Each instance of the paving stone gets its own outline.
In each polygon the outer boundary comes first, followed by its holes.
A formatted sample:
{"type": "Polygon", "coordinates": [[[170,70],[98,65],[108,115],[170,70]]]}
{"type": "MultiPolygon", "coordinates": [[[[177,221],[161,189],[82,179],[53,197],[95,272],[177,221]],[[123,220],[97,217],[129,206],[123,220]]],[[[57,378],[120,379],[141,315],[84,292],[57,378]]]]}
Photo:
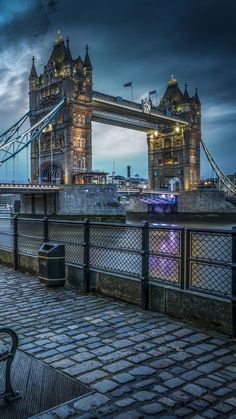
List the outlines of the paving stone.
{"type": "Polygon", "coordinates": [[[139,354],[131,356],[127,358],[128,360],[134,363],[139,363],[144,361],[152,357],[151,356],[151,355],[144,353],[139,353],[139,354]]]}
{"type": "Polygon", "coordinates": [[[234,407],[236,407],[236,397],[230,397],[232,398],[225,399],[225,403],[227,403],[234,407]]]}
{"type": "Polygon", "coordinates": [[[217,400],[217,397],[213,394],[208,393],[206,394],[203,396],[202,395],[202,399],[206,400],[207,402],[213,405],[217,400]]]}
{"type": "Polygon", "coordinates": [[[136,376],[146,376],[154,374],[156,371],[156,370],[150,367],[146,366],[138,366],[140,367],[135,367],[137,368],[130,369],[129,373],[136,376]]]}
{"type": "Polygon", "coordinates": [[[133,354],[133,350],[127,349],[121,349],[120,351],[116,351],[103,356],[98,356],[98,358],[101,362],[105,363],[109,363],[112,362],[117,361],[123,358],[133,354]]]}
{"type": "Polygon", "coordinates": [[[107,371],[112,373],[120,371],[124,369],[126,369],[132,365],[133,364],[125,360],[121,360],[116,362],[115,362],[111,364],[107,365],[104,367],[102,368],[105,369],[107,371]]]}
{"type": "Polygon", "coordinates": [[[127,398],[122,399],[114,403],[117,405],[117,406],[123,408],[128,406],[136,402],[137,401],[131,398],[127,397],[127,398]]]}
{"type": "Polygon", "coordinates": [[[208,407],[209,405],[209,403],[203,400],[202,400],[198,399],[200,400],[195,400],[188,405],[188,407],[189,407],[195,410],[200,411],[208,407]]]}
{"type": "Polygon", "coordinates": [[[67,368],[73,365],[74,365],[75,362],[74,362],[69,359],[62,359],[58,361],[51,364],[52,367],[55,368],[67,368]]]}
{"type": "Polygon", "coordinates": [[[94,355],[89,352],[82,352],[71,356],[71,359],[77,362],[81,363],[90,359],[94,358],[94,355]]]}
{"type": "Polygon", "coordinates": [[[194,384],[188,384],[183,387],[183,390],[194,397],[200,397],[206,393],[206,390],[199,386],[194,384]]]}
{"type": "Polygon", "coordinates": [[[177,387],[178,387],[184,383],[186,382],[180,378],[173,378],[169,380],[168,380],[163,383],[164,385],[171,389],[173,389],[177,387]]]}
{"type": "Polygon", "coordinates": [[[125,384],[126,383],[134,380],[135,378],[131,374],[127,373],[119,373],[121,374],[113,375],[113,379],[121,384],[125,384]]]}
{"type": "Polygon", "coordinates": [[[214,359],[214,356],[211,354],[206,355],[201,357],[198,357],[197,360],[199,363],[204,363],[214,359]]]}
{"type": "Polygon", "coordinates": [[[97,356],[105,355],[114,351],[114,348],[112,346],[106,345],[95,349],[93,349],[91,350],[92,354],[91,355],[93,354],[97,356]]]}
{"type": "Polygon", "coordinates": [[[210,389],[216,389],[220,387],[221,385],[222,384],[214,380],[212,380],[208,378],[207,378],[204,377],[199,379],[195,382],[197,383],[204,387],[206,387],[210,389]]]}
{"type": "Polygon", "coordinates": [[[175,391],[171,393],[171,397],[178,402],[183,403],[184,403],[188,402],[191,398],[189,394],[187,394],[184,392],[180,390],[176,390],[178,391],[175,391]]]}
{"type": "Polygon", "coordinates": [[[216,410],[210,409],[206,409],[208,410],[205,410],[203,414],[204,416],[205,417],[211,419],[215,419],[213,418],[219,417],[219,412],[214,411],[216,410]]]}
{"type": "Polygon", "coordinates": [[[214,371],[215,371],[221,367],[221,365],[219,363],[215,362],[211,362],[200,366],[196,369],[204,373],[208,374],[214,371]]]}
{"type": "Polygon", "coordinates": [[[177,361],[184,361],[190,357],[190,355],[185,352],[179,351],[181,352],[174,353],[176,354],[172,354],[168,357],[177,361]]]}
{"type": "Polygon", "coordinates": [[[162,381],[166,381],[173,378],[173,375],[168,372],[160,372],[162,373],[158,374],[158,376],[162,381]]]}
{"type": "Polygon", "coordinates": [[[122,386],[118,388],[113,391],[112,391],[111,395],[115,397],[120,397],[124,395],[125,394],[132,392],[132,387],[131,389],[130,385],[126,385],[122,386]]]}
{"type": "Polygon", "coordinates": [[[217,391],[216,390],[214,394],[217,396],[223,396],[228,394],[232,392],[232,389],[231,389],[227,387],[223,387],[219,388],[217,391]]]}
{"type": "Polygon", "coordinates": [[[170,408],[175,406],[176,405],[176,401],[173,400],[173,399],[166,397],[161,397],[159,400],[159,402],[164,404],[165,406],[170,407],[170,408]]]}
{"type": "Polygon", "coordinates": [[[156,385],[151,389],[154,391],[155,391],[160,394],[164,393],[170,390],[165,387],[161,385],[156,385]]]}
{"type": "Polygon", "coordinates": [[[187,416],[191,417],[188,415],[192,415],[193,410],[185,407],[182,407],[180,408],[176,410],[175,409],[175,414],[178,416],[183,417],[187,416]]]}
{"type": "Polygon", "coordinates": [[[161,359],[153,362],[149,364],[152,368],[160,369],[164,369],[170,366],[171,365],[175,364],[174,363],[173,361],[167,358],[163,358],[165,359],[161,359]]]}
{"type": "Polygon", "coordinates": [[[142,342],[142,343],[135,345],[134,348],[136,351],[146,352],[155,347],[155,344],[154,343],[146,342],[142,342]]]}
{"type": "Polygon", "coordinates": [[[117,383],[111,380],[104,380],[92,385],[91,387],[98,391],[102,393],[106,393],[115,389],[118,385],[117,383]]]}
{"type": "Polygon", "coordinates": [[[124,413],[122,413],[117,416],[113,417],[116,419],[134,419],[143,418],[143,415],[138,412],[139,411],[133,410],[129,410],[131,411],[127,411],[124,413]]]}
{"type": "Polygon", "coordinates": [[[106,396],[102,394],[98,393],[94,393],[93,395],[86,396],[77,401],[74,405],[74,409],[77,411],[82,411],[87,412],[92,410],[108,402],[110,399],[106,396]]]}
{"type": "Polygon", "coordinates": [[[90,384],[100,379],[101,378],[103,378],[108,375],[107,373],[101,370],[95,370],[86,374],[80,375],[79,374],[78,380],[85,384],[90,384]]]}
{"type": "Polygon", "coordinates": [[[150,387],[151,386],[156,383],[156,379],[152,378],[147,378],[149,379],[142,379],[141,381],[135,382],[136,383],[132,384],[132,388],[135,389],[145,388],[146,389],[150,387]]]}
{"type": "Polygon", "coordinates": [[[223,402],[220,403],[216,405],[214,405],[214,409],[217,411],[218,411],[223,414],[227,414],[228,413],[232,410],[233,406],[223,402]]]}
{"type": "Polygon", "coordinates": [[[178,376],[183,373],[187,371],[183,368],[181,367],[175,367],[171,369],[170,372],[171,374],[178,375],[178,376]]]}
{"type": "Polygon", "coordinates": [[[118,349],[122,349],[127,347],[134,344],[133,343],[131,340],[127,339],[122,339],[117,341],[113,343],[112,342],[112,346],[114,346],[114,348],[118,349]]]}
{"type": "Polygon", "coordinates": [[[155,393],[148,391],[138,391],[140,392],[133,393],[132,396],[136,399],[141,402],[147,401],[153,399],[156,395],[155,393]]]}
{"type": "Polygon", "coordinates": [[[164,410],[165,410],[164,406],[158,403],[148,403],[150,404],[145,404],[145,405],[141,407],[141,411],[149,415],[156,415],[164,410]]]}
{"type": "Polygon", "coordinates": [[[191,370],[186,372],[180,376],[183,380],[190,381],[191,381],[197,378],[202,375],[202,373],[198,371],[194,370],[191,370]]]}
{"type": "Polygon", "coordinates": [[[230,364],[236,361],[236,360],[235,356],[231,355],[229,355],[218,359],[217,361],[220,363],[225,365],[226,364],[230,364]]]}
{"type": "Polygon", "coordinates": [[[78,376],[80,374],[84,374],[82,373],[88,372],[94,369],[98,369],[96,368],[102,366],[102,363],[95,360],[89,360],[79,364],[76,364],[70,367],[65,369],[65,372],[70,375],[74,376],[78,376]]]}

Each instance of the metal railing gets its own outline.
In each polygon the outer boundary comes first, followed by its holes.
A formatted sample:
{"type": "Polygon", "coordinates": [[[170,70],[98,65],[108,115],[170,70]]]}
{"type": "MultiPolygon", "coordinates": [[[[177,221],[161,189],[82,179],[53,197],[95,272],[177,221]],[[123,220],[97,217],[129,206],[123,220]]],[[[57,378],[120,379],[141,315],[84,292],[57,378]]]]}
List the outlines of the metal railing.
{"type": "Polygon", "coordinates": [[[16,216],[12,218],[0,218],[0,249],[13,250],[14,258],[14,268],[18,269],[19,254],[37,256],[40,245],[44,242],[56,242],[65,244],[66,258],[66,264],[81,267],[84,271],[84,289],[89,292],[90,286],[90,270],[120,275],[128,279],[135,278],[141,281],[141,292],[142,306],[145,310],[148,306],[148,300],[149,284],[163,284],[179,288],[183,290],[211,295],[212,298],[221,297],[231,299],[236,302],[236,230],[202,229],[188,229],[153,225],[146,222],[142,224],[123,224],[82,221],[76,221],[54,220],[46,218],[41,219],[23,218],[16,216]]]}

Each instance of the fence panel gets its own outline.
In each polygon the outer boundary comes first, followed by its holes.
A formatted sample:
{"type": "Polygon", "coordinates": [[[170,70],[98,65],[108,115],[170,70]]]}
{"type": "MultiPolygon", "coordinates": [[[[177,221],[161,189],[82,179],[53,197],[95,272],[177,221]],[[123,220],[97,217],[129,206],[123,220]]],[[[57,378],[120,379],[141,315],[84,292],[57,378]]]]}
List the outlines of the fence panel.
{"type": "Polygon", "coordinates": [[[84,222],[57,221],[53,220],[48,220],[48,240],[54,242],[61,243],[65,244],[65,253],[66,263],[72,264],[83,265],[83,253],[84,231],[84,222]]]}
{"type": "Polygon", "coordinates": [[[32,255],[37,257],[38,251],[44,240],[43,221],[42,219],[33,219],[29,218],[29,219],[18,218],[18,249],[19,253],[32,255]]]}
{"type": "Polygon", "coordinates": [[[232,238],[231,231],[220,230],[192,229],[188,229],[187,234],[187,288],[190,289],[215,295],[230,297],[232,293],[232,238]]]}
{"type": "Polygon", "coordinates": [[[180,286],[183,279],[183,266],[184,262],[183,245],[183,229],[176,229],[165,227],[164,228],[151,226],[149,234],[149,259],[150,279],[155,282],[161,282],[168,283],[171,285],[175,285],[180,286]]]}
{"type": "Polygon", "coordinates": [[[103,270],[108,270],[111,272],[116,272],[127,275],[129,274],[140,278],[142,271],[142,258],[141,254],[142,246],[142,232],[140,226],[136,226],[112,224],[90,223],[90,267],[103,270]]]}
{"type": "Polygon", "coordinates": [[[13,222],[12,218],[9,217],[11,216],[1,216],[0,219],[0,248],[3,249],[13,249],[13,222]]]}

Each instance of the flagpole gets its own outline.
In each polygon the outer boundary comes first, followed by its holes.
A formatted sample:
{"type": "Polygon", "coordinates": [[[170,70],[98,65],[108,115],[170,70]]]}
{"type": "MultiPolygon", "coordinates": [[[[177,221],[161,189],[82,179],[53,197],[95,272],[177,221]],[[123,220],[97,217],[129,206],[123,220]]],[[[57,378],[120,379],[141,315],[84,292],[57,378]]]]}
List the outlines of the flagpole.
{"type": "Polygon", "coordinates": [[[131,83],[131,97],[133,103],[133,83],[131,83]]]}

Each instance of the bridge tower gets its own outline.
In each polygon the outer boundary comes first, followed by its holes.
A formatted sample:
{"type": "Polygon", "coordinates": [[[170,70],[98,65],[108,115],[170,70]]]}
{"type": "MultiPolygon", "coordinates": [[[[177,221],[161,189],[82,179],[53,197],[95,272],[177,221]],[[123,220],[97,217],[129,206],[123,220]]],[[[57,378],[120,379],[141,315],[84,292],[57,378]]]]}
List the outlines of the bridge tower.
{"type": "Polygon", "coordinates": [[[91,107],[92,93],[92,68],[87,45],[83,61],[80,56],[74,60],[71,54],[68,37],[66,43],[61,35],[58,31],[52,51],[42,74],[38,75],[36,70],[34,56],[29,79],[29,106],[31,113],[31,126],[45,115],[65,96],[66,102],[63,108],[56,117],[54,122],[47,127],[41,135],[40,138],[31,145],[31,170],[32,182],[36,183],[41,182],[47,183],[52,181],[58,183],[71,184],[77,171],[91,170],[92,162],[91,139],[91,129],[92,111],[91,107]]]}
{"type": "Polygon", "coordinates": [[[149,176],[150,188],[159,188],[169,187],[169,181],[172,179],[174,190],[189,190],[197,188],[200,178],[200,150],[201,128],[201,105],[196,88],[195,96],[190,97],[186,85],[183,94],[176,80],[172,77],[168,83],[167,88],[159,104],[159,109],[169,116],[178,115],[188,122],[187,128],[176,126],[159,125],[155,131],[150,131],[147,136],[149,169],[149,176]]]}

